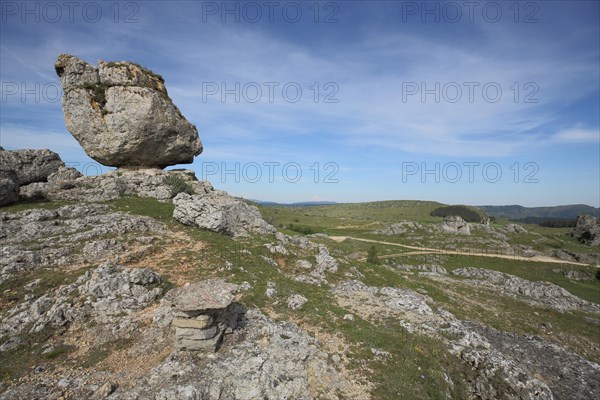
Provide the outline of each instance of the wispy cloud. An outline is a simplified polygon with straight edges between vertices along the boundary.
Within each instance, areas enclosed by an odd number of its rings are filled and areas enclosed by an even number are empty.
[[[563,130],[556,133],[552,136],[552,141],[562,143],[591,143],[595,144],[600,145],[600,130],[595,129],[571,128],[569,129]]]
[[[366,171],[392,169],[399,158],[515,158],[535,152],[541,159],[567,143],[581,146],[587,151],[598,144],[598,112],[591,107],[600,93],[598,23],[590,18],[597,10],[597,5],[585,10],[561,2],[544,2],[539,24],[516,24],[508,17],[503,23],[427,24],[399,24],[397,5],[393,2],[341,2],[340,23],[327,26],[278,23],[221,23],[217,17],[203,23],[200,4],[186,2],[141,2],[137,24],[115,24],[108,18],[97,24],[54,24],[51,29],[44,25],[3,24],[0,46],[1,82],[57,81],[52,65],[60,52],[71,52],[93,63],[98,59],[136,61],[164,75],[170,95],[186,117],[197,126],[206,150],[192,166],[197,169],[201,161],[294,161],[310,163],[309,159],[339,161],[342,170],[363,171],[352,180],[365,185],[370,178]],[[2,105],[2,144],[9,147],[48,147],[79,156],[78,144],[65,129],[60,105],[11,103]],[[264,89],[258,101],[234,100],[234,94],[221,99],[221,83],[228,89],[255,83]],[[281,87],[289,82],[297,84],[304,90],[297,104],[286,101]],[[324,103],[327,82],[335,83],[337,103]],[[206,97],[206,83],[219,84],[219,93]],[[278,82],[271,101],[266,82]],[[314,102],[314,83],[319,85],[319,100]],[[461,91],[459,98],[455,100],[457,86]],[[423,88],[431,92],[422,97]],[[586,181],[580,187],[592,187]]]

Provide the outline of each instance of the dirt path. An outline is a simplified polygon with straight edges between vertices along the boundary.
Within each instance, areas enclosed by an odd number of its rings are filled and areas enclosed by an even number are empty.
[[[348,229],[357,228],[361,228],[376,225],[380,224],[380,222],[376,221],[374,222],[373,222],[361,225],[348,225],[342,226],[342,225],[334,227],[333,229],[343,229],[350,228]]]
[[[413,255],[418,254],[431,254],[454,255],[462,255],[482,257],[489,257],[532,262],[542,262],[560,264],[567,264],[585,266],[589,264],[577,262],[562,260],[547,256],[542,256],[526,257],[515,255],[502,254],[473,251],[464,251],[440,249],[431,248],[407,245],[397,243],[346,236],[330,236],[331,239],[337,242],[341,242],[347,239],[351,239],[359,241],[389,245],[410,249],[416,251],[385,255],[378,258],[387,258]]]

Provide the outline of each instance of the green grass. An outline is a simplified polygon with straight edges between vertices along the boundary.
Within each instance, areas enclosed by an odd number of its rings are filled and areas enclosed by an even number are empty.
[[[161,202],[152,198],[145,198],[133,196],[127,196],[108,202],[113,210],[139,215],[151,217],[162,222],[173,222],[173,218],[174,204],[167,202]]]
[[[33,333],[23,333],[20,335],[22,342],[20,346],[14,349],[2,353],[2,361],[0,364],[0,376],[5,383],[14,382],[30,373],[32,368],[40,365],[47,369],[63,361],[74,348],[70,346],[60,344],[52,351],[46,354],[42,354],[44,344],[52,337],[57,334],[58,330],[53,330],[49,328],[45,328],[39,332]],[[23,331],[28,332],[29,327]]]
[[[266,219],[275,225],[288,225],[295,222],[304,225],[324,229],[329,229],[345,225],[364,225],[376,222],[385,224],[408,220],[423,222],[440,222],[442,218],[429,215],[435,208],[444,205],[436,202],[405,200],[398,201],[385,201],[366,203],[349,203],[319,206],[301,207],[259,206],[260,211]]]
[[[469,368],[459,360],[451,355],[440,341],[419,335],[410,334],[403,328],[393,321],[388,321],[384,324],[374,324],[356,317],[354,321],[346,321],[341,317],[349,311],[336,305],[327,286],[317,286],[295,281],[281,269],[257,261],[244,263],[244,271],[235,270],[230,280],[240,283],[247,280],[254,286],[249,291],[245,292],[241,300],[246,307],[256,307],[262,309],[273,309],[282,321],[293,317],[307,322],[304,329],[313,330],[322,330],[331,334],[341,334],[351,346],[350,352],[346,355],[350,360],[351,368],[361,369],[366,366],[373,372],[368,377],[374,384],[373,396],[377,399],[413,398],[418,399],[424,398],[443,399],[448,389],[458,398],[466,396],[465,375],[469,373]],[[394,277],[399,285],[403,282],[402,278],[380,266],[372,266],[378,271],[374,273],[367,269],[362,271],[368,276],[381,274],[379,283],[389,283],[390,278]],[[300,293],[309,300],[300,310],[293,311],[287,308],[287,297],[295,293]],[[265,296],[267,282],[273,282],[278,294],[274,300]],[[338,273],[328,276],[330,283],[344,279],[346,268],[342,266]],[[391,353],[390,357],[374,357],[370,348],[375,348]],[[443,371],[447,371],[457,386],[451,388],[443,378]],[[287,273],[292,267],[294,257],[287,257]]]
[[[14,213],[34,209],[46,209],[50,210],[57,209],[61,207],[66,205],[73,204],[73,202],[67,201],[51,201],[43,199],[33,199],[31,200],[23,200],[18,203],[8,206],[0,207],[0,212],[7,212]]]
[[[40,269],[26,272],[12,276],[0,284],[0,310],[3,311],[23,301],[26,295],[32,295],[35,297],[39,297],[63,285],[67,285],[73,282],[80,276],[86,272],[90,267],[69,271],[58,271],[50,269]],[[40,279],[39,284],[29,291],[23,289],[25,285],[37,279]]]

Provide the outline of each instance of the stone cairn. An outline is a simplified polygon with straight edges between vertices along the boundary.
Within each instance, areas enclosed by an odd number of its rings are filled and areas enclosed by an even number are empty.
[[[172,324],[175,329],[175,349],[184,350],[215,352],[219,347],[225,333],[229,333],[236,328],[237,314],[233,303],[235,293],[238,289],[238,285],[227,283],[221,280],[206,280],[171,290],[164,299],[172,308],[173,319]]]

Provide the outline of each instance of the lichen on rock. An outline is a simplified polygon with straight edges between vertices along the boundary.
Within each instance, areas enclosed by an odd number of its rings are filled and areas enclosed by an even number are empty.
[[[202,153],[202,146],[196,127],[185,118],[169,97],[162,77],[132,62],[108,62],[100,61],[97,68],[74,56],[67,54],[60,54],[55,64],[55,69],[59,77],[64,91],[63,110],[67,127],[91,158],[107,166],[130,168],[150,167],[161,168],[171,165],[193,162],[194,157]]]

